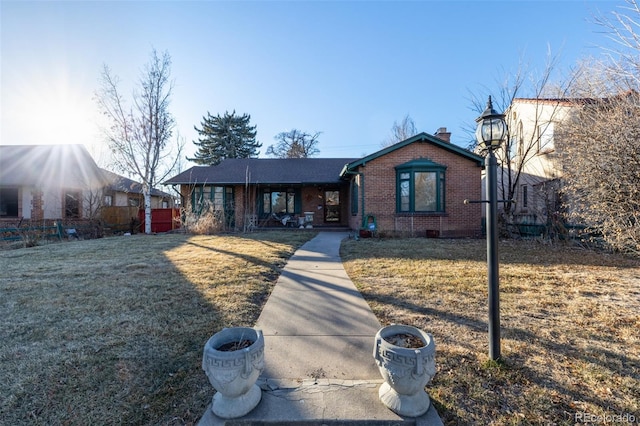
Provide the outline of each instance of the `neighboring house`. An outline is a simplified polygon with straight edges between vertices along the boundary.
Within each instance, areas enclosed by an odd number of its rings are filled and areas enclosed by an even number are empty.
[[[559,153],[556,148],[556,142],[558,131],[575,106],[575,100],[550,98],[515,98],[505,112],[505,117],[512,140],[513,169],[522,164],[514,196],[516,203],[513,210],[515,223],[526,224],[546,224],[549,216],[560,209],[559,188],[562,171]],[[503,172],[498,174],[498,197],[505,200],[507,194],[501,191],[503,183],[507,186],[508,172],[504,167]],[[512,175],[513,182],[517,177],[514,171]]]
[[[133,207],[144,208],[144,204],[143,187],[140,183],[107,170],[101,169],[107,183],[103,190],[103,194],[102,205],[106,207]],[[151,189],[151,209],[164,208],[174,208],[174,200],[173,196],[165,192],[155,189]]]
[[[142,184],[130,179],[106,170],[102,169],[107,185],[102,189],[99,216],[107,232],[138,232],[144,229],[144,197]],[[152,232],[164,232],[175,229],[180,226],[179,209],[176,209],[175,197],[165,192],[153,188],[151,192]]]
[[[447,237],[478,236],[481,232],[481,204],[465,204],[464,200],[480,200],[482,157],[449,143],[449,135],[443,127],[435,136],[422,133],[362,158],[250,159],[226,159],[216,166],[196,166],[168,180],[164,184],[179,185],[184,207],[196,215],[206,202],[233,220],[227,221],[232,227],[288,225],[294,226],[341,227],[357,230],[374,227],[377,232],[396,232]]]
[[[67,219],[81,219],[90,217],[95,207],[96,195],[104,185],[104,176],[86,149],[81,145],[0,145],[0,221],[29,220],[33,221]]]

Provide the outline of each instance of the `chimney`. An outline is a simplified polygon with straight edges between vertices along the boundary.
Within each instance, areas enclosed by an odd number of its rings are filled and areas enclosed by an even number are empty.
[[[451,133],[447,132],[447,128],[445,127],[439,127],[434,136],[448,143],[450,143]]]

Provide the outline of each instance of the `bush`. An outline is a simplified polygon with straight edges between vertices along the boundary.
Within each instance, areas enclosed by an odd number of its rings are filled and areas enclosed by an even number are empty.
[[[224,211],[219,211],[215,210],[211,202],[206,202],[200,213],[188,212],[183,212],[185,230],[191,234],[204,235],[208,235],[218,233],[225,230],[225,216]]]

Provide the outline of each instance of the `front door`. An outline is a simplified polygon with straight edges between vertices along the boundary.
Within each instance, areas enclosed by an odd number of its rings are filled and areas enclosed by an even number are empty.
[[[327,223],[340,223],[341,219],[340,214],[340,192],[337,190],[329,190],[325,191],[324,202],[324,221]]]

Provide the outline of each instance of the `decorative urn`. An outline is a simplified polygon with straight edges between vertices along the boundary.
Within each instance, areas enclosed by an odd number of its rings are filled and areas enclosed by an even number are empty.
[[[436,372],[435,357],[435,344],[432,335],[412,326],[404,325],[391,325],[381,328],[376,334],[373,354],[384,381],[379,390],[379,398],[385,406],[400,415],[410,417],[418,417],[427,412],[430,406],[430,399],[424,387],[430,382]]]
[[[244,416],[256,407],[261,400],[262,392],[256,382],[264,367],[264,338],[261,330],[245,327],[235,327],[231,328],[225,328],[211,337],[206,343],[204,348],[202,366],[211,384],[217,392],[213,397],[211,409],[214,414],[221,418],[230,419]]]

